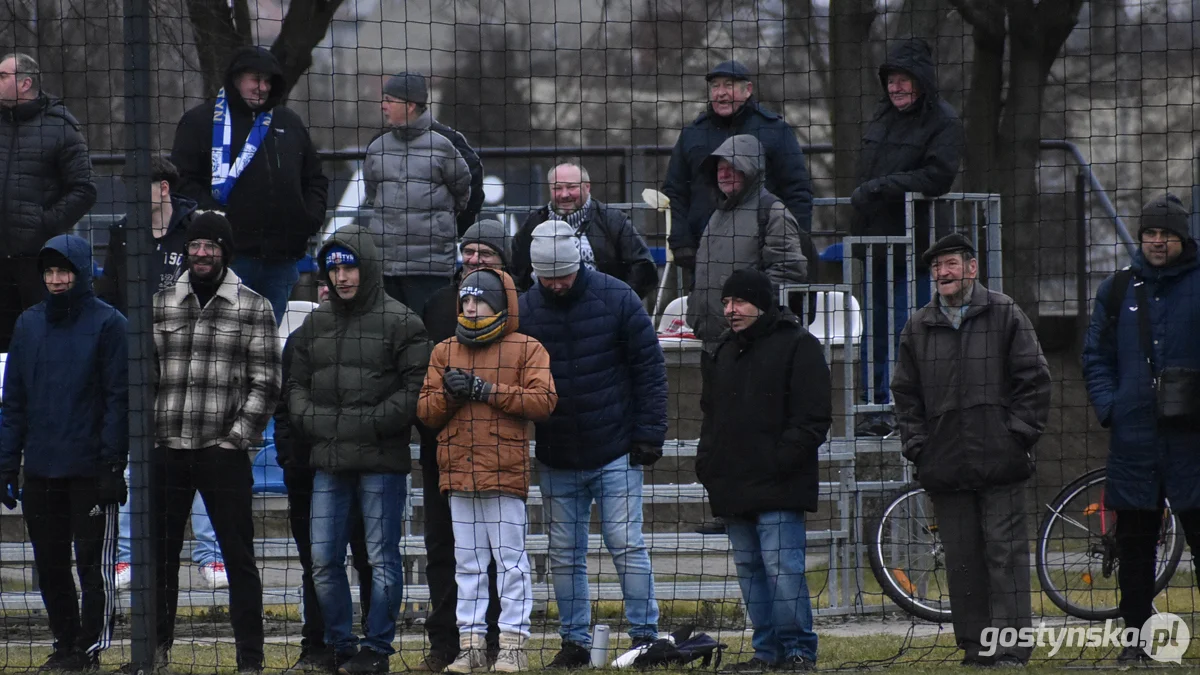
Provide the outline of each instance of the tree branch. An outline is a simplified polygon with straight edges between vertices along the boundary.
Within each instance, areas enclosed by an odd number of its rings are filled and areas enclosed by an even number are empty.
[[[345,0],[292,0],[282,23],[280,33],[271,48],[272,53],[279,59],[283,68],[286,85],[284,100],[299,79],[312,65],[312,50],[324,40],[334,16]]]

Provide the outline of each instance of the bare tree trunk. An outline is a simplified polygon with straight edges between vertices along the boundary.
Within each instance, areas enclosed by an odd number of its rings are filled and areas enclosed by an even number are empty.
[[[833,89],[833,101],[831,115],[833,126],[835,188],[838,196],[849,196],[855,188],[855,174],[861,143],[864,97],[879,93],[863,90],[864,69],[876,65],[866,63],[870,48],[869,39],[872,25],[877,17],[875,3],[870,0],[840,0],[830,3],[830,31],[832,80],[838,84]]]
[[[888,12],[896,16],[890,18],[887,28],[887,35],[889,39],[909,37],[919,37],[934,44],[940,35],[943,21],[950,8],[948,0],[907,0],[897,12]]]
[[[233,53],[239,48],[250,44],[252,39],[247,0],[235,0],[232,13],[227,0],[187,0],[187,6],[196,41],[196,49],[204,85],[203,98],[213,98],[223,85],[224,74]]]
[[[292,0],[282,23],[280,33],[270,49],[282,64],[288,94],[312,63],[312,51],[324,39],[334,16],[345,0]]]

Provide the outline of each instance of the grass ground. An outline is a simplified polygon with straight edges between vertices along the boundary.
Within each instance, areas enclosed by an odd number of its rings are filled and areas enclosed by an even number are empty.
[[[848,636],[835,634],[844,623],[823,622],[829,630],[817,629],[821,635],[820,670],[882,670],[905,673],[961,672],[959,653],[947,626],[939,635],[879,633]],[[178,643],[172,654],[171,671],[180,675],[196,675],[212,673],[233,673],[235,669],[233,644],[227,639],[201,638],[194,642]],[[1036,651],[1027,673],[1059,673],[1077,670],[1100,670],[1113,668],[1116,651],[1106,648],[1065,647],[1051,658],[1046,647]],[[9,642],[0,652],[0,673],[25,672],[41,664],[50,651],[47,646],[32,647]],[[298,638],[287,643],[269,643],[266,648],[267,670],[278,672],[290,666],[299,653]],[[749,639],[741,630],[718,632],[715,636],[727,646],[725,664],[746,660],[750,655]],[[421,660],[423,644],[416,638],[397,643],[398,653],[392,657],[391,672],[404,672]],[[558,648],[558,639],[533,639],[528,645],[532,669],[540,669],[552,659]],[[102,671],[111,671],[129,658],[128,643],[113,646],[103,657]],[[1179,672],[1200,670],[1200,639],[1187,652]],[[864,631],[871,631],[875,622],[851,622]],[[618,650],[628,642],[623,639],[618,642]],[[892,621],[892,629],[903,622]]]

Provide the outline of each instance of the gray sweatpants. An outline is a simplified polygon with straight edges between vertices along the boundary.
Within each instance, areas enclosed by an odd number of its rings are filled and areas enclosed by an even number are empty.
[[[976,491],[930,493],[945,555],[953,624],[957,645],[973,657],[979,653],[982,630],[989,627],[1018,629],[1032,626],[1030,563],[1025,491],[1027,485],[1023,482]],[[996,655],[1013,655],[1024,661],[1031,657],[1031,648],[1015,647],[997,647]]]

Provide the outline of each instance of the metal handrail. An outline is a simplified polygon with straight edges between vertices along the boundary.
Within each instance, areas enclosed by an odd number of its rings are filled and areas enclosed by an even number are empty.
[[[1044,150],[1061,150],[1071,155],[1077,162],[1081,171],[1086,177],[1093,193],[1097,195],[1101,207],[1112,222],[1118,237],[1132,258],[1137,250],[1137,244],[1130,234],[1124,221],[1119,214],[1104,188],[1091,168],[1090,164],[1084,157],[1078,146],[1071,142],[1061,139],[1042,139],[1039,147]]]

